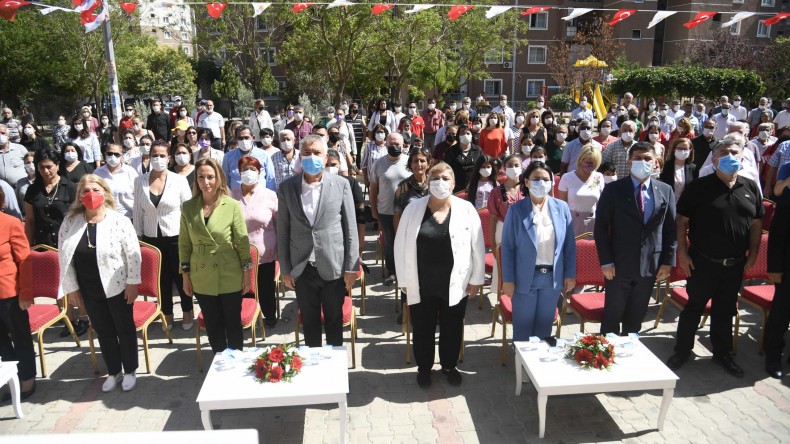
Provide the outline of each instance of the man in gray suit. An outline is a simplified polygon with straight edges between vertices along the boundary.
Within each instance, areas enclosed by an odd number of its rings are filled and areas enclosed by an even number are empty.
[[[302,139],[300,146],[300,156],[303,173],[292,176],[281,183],[278,190],[278,253],[282,279],[286,286],[295,290],[302,321],[306,346],[321,347],[321,314],[323,311],[327,345],[342,346],[342,326],[344,297],[354,283],[359,265],[358,240],[353,199],[349,182],[340,176],[325,172],[327,146],[322,137],[312,135]]]

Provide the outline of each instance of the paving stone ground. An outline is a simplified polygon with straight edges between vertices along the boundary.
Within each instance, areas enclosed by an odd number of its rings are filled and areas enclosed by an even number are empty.
[[[754,311],[742,309],[741,332],[737,362],[745,369],[746,377],[735,379],[710,362],[709,328],[700,330],[694,351],[697,357],[677,372],[680,378],[662,432],[655,430],[661,397],[660,391],[549,397],[545,440],[538,439],[538,417],[535,388],[525,386],[520,397],[514,396],[514,356],[509,349],[507,367],[500,366],[500,324],[495,337],[491,337],[491,320],[495,295],[487,294],[481,311],[474,302],[468,305],[465,332],[465,360],[459,366],[464,378],[462,387],[450,387],[435,368],[432,388],[423,391],[416,385],[416,366],[405,364],[405,338],[395,320],[394,289],[381,284],[380,268],[371,252],[363,256],[371,271],[368,280],[365,316],[358,316],[357,366],[349,372],[350,385],[347,434],[349,443],[471,443],[578,442],[765,443],[790,441],[790,377],[780,381],[768,378],[757,350],[760,316]],[[146,375],[141,343],[139,385],[131,392],[100,392],[106,371],[99,356],[101,375],[92,373],[87,340],[79,348],[52,329],[45,333],[48,378],[39,378],[36,393],[23,404],[25,418],[17,420],[9,403],[0,405],[0,441],[13,442],[13,434],[202,430],[199,410],[195,401],[205,375],[197,370],[194,331],[182,331],[177,303],[173,345],[168,343],[157,322],[149,330],[153,372]],[[215,426],[222,428],[256,428],[262,442],[295,443],[338,443],[338,410],[328,406],[238,410],[212,413]],[[670,305],[658,329],[652,328],[659,306],[652,304],[643,325],[642,340],[662,361],[672,354],[678,311]],[[264,344],[293,342],[296,305],[293,292],[288,292],[283,302],[282,320],[268,332]],[[580,329],[577,317],[568,314],[562,335],[567,337]],[[203,360],[209,362],[211,358],[205,333],[203,335]],[[368,232],[367,247],[374,249],[374,237]],[[359,308],[359,287],[355,289],[355,305]],[[598,325],[588,324],[588,330],[597,331]],[[244,334],[249,345],[249,330]]]

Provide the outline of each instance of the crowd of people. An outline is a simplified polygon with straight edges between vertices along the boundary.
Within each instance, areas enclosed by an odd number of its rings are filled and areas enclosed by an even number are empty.
[[[40,244],[59,249],[61,283],[76,336],[96,330],[108,372],[103,391],[136,387],[137,347],[132,308],[141,278],[141,240],[162,252],[160,292],[164,331],[174,327],[174,290],[179,297],[184,331],[195,327],[194,296],[201,309],[213,352],[244,347],[240,316],[242,299],[257,294],[267,328],[277,325],[275,273],[295,292],[307,346],[327,344],[342,345],[343,303],[361,269],[366,225],[375,222],[383,249],[384,284],[398,286],[409,310],[420,387],[430,387],[437,323],[441,370],[453,386],[463,382],[457,367],[466,303],[486,286],[485,239],[501,249],[501,263],[494,263],[490,291],[513,296],[513,340],[549,337],[561,295],[584,291],[576,282],[576,235],[592,233],[607,287],[601,332],[624,335],[639,332],[655,282],[667,279],[673,266],[686,273],[689,301],[680,316],[675,352],[667,364],[676,371],[690,358],[697,324],[710,299],[713,361],[735,376],[744,375],[732,354],[732,322],[744,270],[755,264],[762,234],[763,197],[779,200],[768,247],[769,273],[777,288],[766,332],[766,369],[773,377],[782,377],[781,357],[790,315],[790,289],[781,278],[788,265],[790,217],[790,153],[790,98],[777,113],[765,97],[750,111],[739,96],[717,98],[715,105],[700,96],[687,100],[636,100],[628,93],[603,116],[595,116],[583,97],[568,117],[549,108],[541,96],[529,110],[513,110],[504,94],[494,109],[468,97],[438,106],[440,99],[427,99],[425,108],[383,99],[365,104],[346,99],[313,122],[300,104],[269,114],[263,100],[256,100],[247,122],[224,119],[211,100],[198,100],[192,110],[176,95],[170,111],[154,100],[145,123],[128,104],[118,125],[84,107],[73,117],[59,116],[48,141],[42,125],[24,108],[17,119],[11,109],[3,109],[0,125],[0,258],[0,351],[4,360],[18,360],[24,398],[34,393],[36,369],[26,310],[31,302],[27,261],[30,248]],[[485,233],[477,210],[488,209],[490,232]],[[254,265],[251,244],[259,252]],[[72,334],[65,325],[60,336]]]

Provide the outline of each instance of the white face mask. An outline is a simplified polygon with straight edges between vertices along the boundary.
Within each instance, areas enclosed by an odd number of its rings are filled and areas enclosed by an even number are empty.
[[[741,101],[734,101],[733,104],[735,107],[739,107],[741,105]]]
[[[325,171],[332,174],[336,174],[335,175],[339,173],[339,168],[336,166],[329,166],[327,167],[326,167]]]
[[[584,140],[589,140],[592,134],[592,130],[588,129],[586,129],[580,131],[580,137]]]
[[[262,145],[266,147],[268,147],[272,145],[272,138],[270,137],[266,137],[262,138]]]
[[[530,123],[533,125],[537,125],[539,122],[539,118],[535,117],[531,117],[533,118],[530,118]]]
[[[126,139],[123,141],[123,145],[128,149],[130,149],[134,147],[135,145],[135,140],[133,139]]]
[[[479,170],[480,176],[486,178],[490,176],[492,172],[492,168],[490,167],[488,168],[480,168]]]
[[[675,158],[681,160],[685,160],[689,158],[690,156],[691,151],[689,150],[675,150]]]
[[[377,132],[376,134],[375,132],[375,137],[376,141],[381,142],[385,140],[386,136],[386,134],[382,132]]]
[[[680,105],[673,105],[672,108],[673,112],[678,112],[680,107],[678,106]]]
[[[461,145],[468,145],[470,144],[472,140],[472,136],[469,134],[463,134],[458,138]]]
[[[27,127],[24,129],[24,133],[28,136],[32,136],[35,132],[36,131],[32,128]]]
[[[557,133],[556,135],[556,139],[561,142],[563,142],[566,140],[567,136],[567,134],[565,133]]]
[[[180,116],[185,117],[187,115],[187,111],[186,110],[182,110],[181,112],[180,110]]]
[[[633,132],[624,132],[622,133],[621,134],[621,138],[623,142],[628,143],[630,144],[633,140],[634,134]]]
[[[176,154],[175,156],[175,160],[178,165],[181,166],[187,165],[189,163],[190,155],[185,153],[180,153],[182,154]]]
[[[518,123],[523,123],[525,120],[524,116],[518,115],[520,116],[516,116],[515,121]]]
[[[545,119],[544,120],[544,124],[547,125],[552,125],[554,120],[553,118],[547,118]]]
[[[707,137],[712,137],[714,133],[715,130],[713,129],[707,128],[703,128],[703,135]]]
[[[770,131],[768,131],[762,130],[764,131],[759,131],[759,136],[760,140],[765,140],[769,138],[771,134]]]
[[[241,182],[245,185],[250,186],[258,183],[259,175],[258,171],[252,170],[245,170],[240,173],[241,178]]]
[[[469,104],[463,104],[462,106],[464,110],[468,111],[471,107],[471,105]]]
[[[536,105],[539,108],[543,108],[544,104],[544,102],[537,102]]]
[[[153,112],[158,113],[159,113],[161,109],[160,106],[153,106],[152,108]]]
[[[408,114],[411,115],[415,115],[416,113],[416,108],[411,108],[411,106],[408,110]]]
[[[507,100],[500,100],[499,105],[504,108],[505,107],[507,106]]]
[[[281,141],[280,146],[282,151],[286,153],[287,153],[293,150],[293,141],[289,140],[284,140],[286,141]]]
[[[105,125],[109,124],[109,120],[107,119],[103,119],[102,118],[101,123]]]
[[[134,123],[133,128],[136,131],[140,131],[142,129],[142,125],[140,124],[135,124]]]
[[[617,180],[617,176],[612,176],[604,175],[604,183],[607,184],[608,184]]]
[[[84,112],[83,115],[84,118],[89,119],[92,117],[90,112]]]
[[[586,101],[582,101],[580,102],[579,103],[579,107],[583,109],[586,109],[587,102]]]
[[[32,163],[25,163],[24,166],[24,168],[27,174],[34,174],[35,172],[35,165]]]
[[[105,156],[105,161],[109,166],[113,168],[117,167],[120,163],[121,161],[120,157],[119,157],[108,155]]]
[[[609,136],[611,132],[611,128],[609,127],[602,127],[600,131],[600,134],[605,137],[607,137]]]
[[[167,167],[168,162],[166,158],[154,157],[153,159],[152,157],[150,164],[152,169],[159,172],[164,171]]]
[[[66,125],[66,121],[64,119],[60,119],[59,121],[58,119],[58,124],[59,126],[63,126]]]
[[[74,124],[74,128],[77,132],[81,132],[83,130],[84,126],[81,124],[76,124],[75,126]]]
[[[525,155],[529,155],[533,147],[532,145],[522,145],[521,148],[521,152]]]
[[[449,107],[452,112],[455,112],[457,109],[457,105],[453,104],[454,105],[450,105]]]
[[[428,105],[428,109],[430,110],[434,110],[436,106],[435,103],[429,103]]]
[[[140,146],[140,150],[142,154],[147,155],[149,154],[151,149],[151,145],[145,144],[141,144]]]
[[[5,146],[9,141],[8,137],[6,135],[2,134],[0,134],[0,146]]]
[[[498,119],[488,119],[489,125],[494,126],[498,124]]]
[[[78,156],[77,152],[74,151],[64,152],[64,159],[68,162],[73,162],[77,160],[78,160]]]
[[[438,199],[444,199],[448,198],[452,194],[452,190],[450,186],[450,181],[446,181],[441,179],[433,179],[430,183],[430,192],[432,196]]]
[[[124,115],[128,118],[131,118],[133,114],[133,111],[125,111]]]
[[[251,150],[253,145],[253,141],[251,140],[239,140],[238,146],[242,151],[247,152]]]
[[[654,133],[650,133],[648,137],[651,142],[654,142],[659,139],[658,138],[659,134]]]
[[[552,187],[552,182],[548,180],[530,180],[529,193],[537,199],[541,199],[547,196]]]
[[[297,121],[302,121],[303,119],[304,113],[302,112],[296,112],[294,115],[294,119]]]
[[[508,178],[512,180],[517,181],[522,172],[522,168],[520,167],[507,167],[506,170],[506,174]]]

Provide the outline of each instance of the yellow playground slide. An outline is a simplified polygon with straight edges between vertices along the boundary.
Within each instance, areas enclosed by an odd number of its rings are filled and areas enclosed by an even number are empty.
[[[593,110],[595,114],[596,119],[600,121],[600,120],[606,116],[606,108],[604,103],[602,94],[600,89],[600,85],[596,85],[593,91],[592,101],[587,103],[587,107]],[[578,103],[581,98],[581,89],[575,89],[571,91],[574,102]]]

